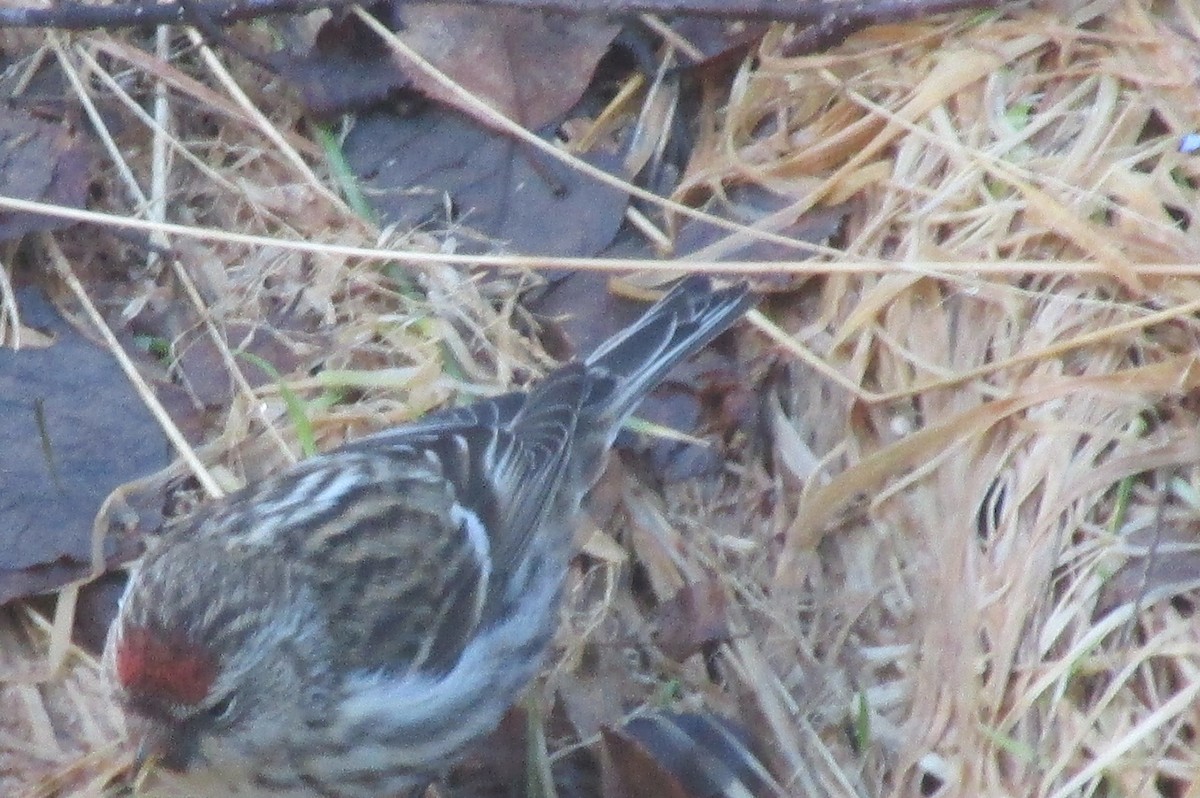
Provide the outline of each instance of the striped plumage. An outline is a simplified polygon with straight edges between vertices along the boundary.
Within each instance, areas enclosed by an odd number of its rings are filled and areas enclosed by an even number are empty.
[[[667,372],[729,326],[752,302],[744,285],[713,291],[705,278],[692,277],[679,284],[633,325],[598,348],[587,360],[562,366],[527,392],[515,392],[364,438],[230,495],[171,533],[142,561],[131,580],[105,650],[120,700],[147,750],[169,769],[187,773],[189,793],[357,797],[393,795],[430,780],[495,725],[538,669],[553,632],[579,504],[594,482],[620,425]]]

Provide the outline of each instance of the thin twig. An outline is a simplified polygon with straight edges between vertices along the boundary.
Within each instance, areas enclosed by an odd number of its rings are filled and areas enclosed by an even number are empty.
[[[53,237],[43,233],[43,242],[60,277],[64,281],[75,297],[138,394],[143,403],[156,420],[170,442],[208,494],[213,497],[220,497],[224,492],[205,466],[126,353],[103,317],[91,301],[84,288],[74,273],[70,263]]]
[[[883,21],[903,21],[956,10],[999,7],[1012,0],[470,0],[469,5],[499,7],[566,14],[612,17],[652,14],[816,24],[831,28],[855,28]],[[352,4],[345,0],[198,0],[189,3],[136,0],[132,2],[99,5],[76,2],[59,2],[47,7],[0,7],[0,27],[83,29],[147,26],[183,22],[189,17],[185,6],[220,25],[269,16],[306,13],[321,8],[342,8]],[[416,5],[433,0],[402,0]]]

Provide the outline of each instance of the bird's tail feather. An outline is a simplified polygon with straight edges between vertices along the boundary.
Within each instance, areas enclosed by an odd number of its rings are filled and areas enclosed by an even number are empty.
[[[755,299],[744,283],[714,290],[709,279],[699,274],[684,279],[647,311],[638,321],[600,345],[585,361],[589,371],[598,369],[614,378],[611,393],[598,398],[599,404],[590,408],[610,424],[617,427],[632,412],[643,397],[676,365],[701,349],[726,329],[754,303]]]

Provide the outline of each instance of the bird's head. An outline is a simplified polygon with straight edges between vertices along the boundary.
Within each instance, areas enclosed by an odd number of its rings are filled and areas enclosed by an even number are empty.
[[[233,767],[270,749],[304,728],[305,718],[318,716],[327,698],[328,630],[309,592],[284,563],[258,547],[239,546],[220,541],[188,540],[167,545],[148,555],[132,577],[106,644],[105,661],[132,733],[139,738],[139,758],[176,772]]]

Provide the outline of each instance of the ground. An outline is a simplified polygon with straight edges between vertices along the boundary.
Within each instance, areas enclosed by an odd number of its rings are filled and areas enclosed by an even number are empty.
[[[60,229],[0,255],[42,269],[82,329],[91,323],[63,275],[69,268],[125,344],[165,341],[207,409],[176,410],[218,486],[231,487],[300,456],[302,436],[289,409],[301,402],[316,449],[459,397],[491,392],[538,374],[553,360],[515,297],[551,268],[637,269],[616,291],[650,290],[668,270],[713,269],[750,278],[766,299],[721,351],[751,396],[717,425],[725,466],[668,486],[627,464],[605,478],[594,534],[576,568],[554,660],[536,693],[552,716],[549,761],[641,708],[720,715],[748,732],[785,795],[1195,795],[1199,633],[1192,617],[1200,578],[1197,391],[1200,160],[1188,142],[1200,127],[1200,17],[1182,2],[1068,2],[876,26],[821,54],[789,57],[784,27],[771,28],[734,67],[705,84],[696,134],[673,198],[695,205],[725,197],[763,242],[729,261],[718,240],[684,263],[665,257],[566,263],[510,255],[486,263],[424,230],[378,227],[341,200],[337,170],[287,85],[232,54],[205,49],[194,35],[0,33],[14,63],[47,58],[81,79],[64,94],[102,98],[108,140],[91,209],[110,230],[126,217],[146,223],[117,239]],[[7,611],[0,754],[13,762],[8,794],[97,794],[128,762],[95,660],[21,603]],[[635,87],[608,115],[579,116],[571,125],[628,124],[662,97]],[[700,654],[665,643],[663,628],[707,627]],[[822,213],[837,220],[816,244],[780,240]],[[279,374],[241,383],[243,347],[269,360]],[[129,242],[145,234],[175,257]],[[772,198],[755,206],[750,188]]]

